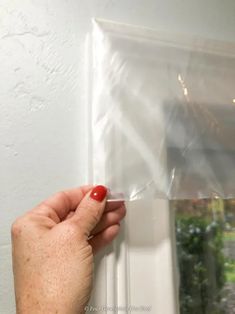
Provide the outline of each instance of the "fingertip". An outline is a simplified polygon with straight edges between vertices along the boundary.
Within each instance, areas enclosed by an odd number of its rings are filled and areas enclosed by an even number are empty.
[[[96,226],[99,222],[101,218],[104,211],[106,202],[107,188],[103,186],[99,185],[97,186],[96,186],[84,196],[80,203],[75,211],[75,213],[72,218],[72,219],[77,221],[79,225],[81,230],[84,234],[84,235],[89,236],[92,231]]]
[[[116,223],[118,224],[113,225],[106,229],[106,233],[105,235],[107,240],[108,240],[112,241],[119,232],[120,230],[120,223]]]
[[[103,202],[105,199],[107,195],[108,190],[105,186],[101,185],[99,185],[95,186],[91,191],[90,194],[90,198],[94,200],[99,202]]]
[[[112,211],[117,209],[121,207],[122,206],[126,207],[125,206],[125,202],[123,201],[114,201],[110,202],[107,202],[106,204],[105,211]]]

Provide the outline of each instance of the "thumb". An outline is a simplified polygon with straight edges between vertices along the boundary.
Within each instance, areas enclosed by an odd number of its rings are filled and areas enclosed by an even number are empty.
[[[76,210],[75,213],[71,219],[76,221],[77,222],[79,226],[79,230],[83,233],[88,237],[97,224],[100,220],[104,211],[104,210],[106,203],[107,190],[106,186],[98,185],[85,195],[85,196],[81,201]]]

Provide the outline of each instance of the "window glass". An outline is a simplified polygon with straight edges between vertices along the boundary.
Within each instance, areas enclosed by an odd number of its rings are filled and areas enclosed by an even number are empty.
[[[177,255],[179,274],[179,290],[180,314],[230,314],[235,313],[235,200],[209,199],[202,200],[190,200],[172,201],[171,206],[175,214],[175,224]]]

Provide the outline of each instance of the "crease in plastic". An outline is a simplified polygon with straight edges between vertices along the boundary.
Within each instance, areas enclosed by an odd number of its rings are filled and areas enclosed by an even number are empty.
[[[183,199],[220,197],[232,199],[235,195],[235,95],[234,87],[235,77],[235,44],[159,32],[153,30],[94,19],[91,48],[92,56],[90,62],[91,90],[91,135],[93,183],[106,184],[111,189],[110,200],[120,199],[133,200],[144,198]]]

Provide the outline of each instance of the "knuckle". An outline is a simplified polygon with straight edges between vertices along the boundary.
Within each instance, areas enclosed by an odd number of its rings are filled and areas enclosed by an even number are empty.
[[[100,220],[100,211],[98,209],[94,208],[91,208],[90,211],[88,207],[89,222],[90,220],[91,224],[95,226],[96,225],[97,225]]]
[[[11,227],[11,233],[13,237],[17,237],[22,233],[23,229],[23,225],[22,218],[17,218],[13,223]]]
[[[80,215],[85,217],[89,217],[89,222],[90,220],[93,224],[97,224],[99,222],[101,215],[102,209],[98,206],[92,202],[88,202],[85,206],[79,209]]]
[[[86,243],[88,242],[84,243],[84,245],[80,250],[80,252],[83,257],[84,262],[86,260],[88,260],[90,263],[90,257],[92,256],[93,252],[92,246],[88,243]]]
[[[56,215],[56,211],[50,206],[46,204],[48,203],[42,203],[40,206],[35,209],[35,213],[36,212],[44,214],[51,219],[59,222],[60,220],[57,214]]]
[[[100,216],[99,211],[94,209],[94,211],[93,209],[90,213],[90,217],[92,221],[96,224],[99,222],[100,218]]]
[[[61,191],[57,192],[55,196],[57,196],[55,197],[59,199],[57,200],[61,200],[61,202],[65,203],[67,207],[71,207],[70,201],[68,196],[66,192],[64,191]]]
[[[11,228],[11,234],[13,238],[16,237],[18,237],[29,230],[31,227],[34,220],[33,217],[34,217],[31,212],[29,212],[25,214],[24,215],[19,217],[12,223]]]

